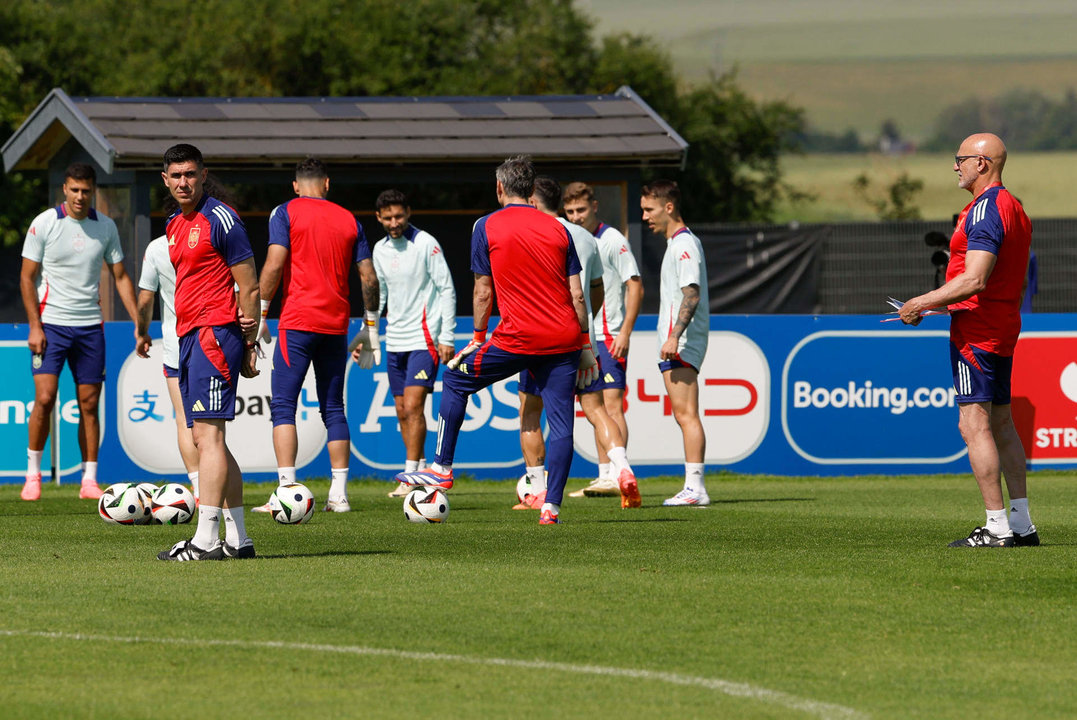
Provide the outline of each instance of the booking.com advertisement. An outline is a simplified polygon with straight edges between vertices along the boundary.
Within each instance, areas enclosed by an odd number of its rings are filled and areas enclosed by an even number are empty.
[[[708,350],[699,375],[699,411],[707,438],[706,470],[781,475],[828,475],[969,472],[967,453],[957,429],[957,411],[948,354],[948,318],[928,317],[916,328],[880,322],[881,316],[712,316]],[[108,366],[100,413],[103,431],[99,473],[105,482],[168,478],[184,475],[177,446],[174,416],[161,366],[159,341],[148,359],[135,357],[132,323],[106,323]],[[1074,315],[1026,315],[1013,366],[1013,415],[1031,467],[1071,467],[1077,463],[1077,334]],[[682,439],[656,361],[655,316],[638,320],[629,355],[625,413],[629,428],[628,455],[639,477],[682,472]],[[404,452],[383,358],[380,366],[366,371],[349,362],[345,401],[351,435],[351,476],[389,478],[403,467]],[[522,473],[516,379],[508,378],[471,397],[453,467],[478,478],[513,478]],[[25,324],[0,327],[0,373],[5,379],[0,392],[0,482],[20,482],[25,472],[26,424],[34,402]],[[249,480],[270,480],[275,472],[270,417],[272,346],[255,379],[239,379],[235,420],[228,427],[228,444]],[[298,476],[328,476],[329,462],[312,371],[306,379],[297,406]],[[66,369],[61,378],[57,414],[60,475],[65,482],[78,482],[77,404],[74,385]],[[592,478],[597,471],[594,433],[581,411],[577,412],[572,477]],[[427,460],[433,458],[441,384],[440,378],[427,402]],[[457,347],[470,338],[470,323],[464,318],[458,324]],[[45,452],[45,469],[51,468],[51,444]]]

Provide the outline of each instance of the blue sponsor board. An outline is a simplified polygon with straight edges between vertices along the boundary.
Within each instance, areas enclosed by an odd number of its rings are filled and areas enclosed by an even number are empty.
[[[948,354],[948,317],[927,317],[918,329],[880,322],[881,316],[714,316],[707,362],[718,361],[718,367],[703,370],[700,382],[708,449],[737,460],[726,463],[708,461],[707,469],[785,475],[827,475],[970,472],[964,446],[958,432]],[[166,478],[143,469],[127,456],[118,437],[116,407],[126,407],[130,423],[149,412],[161,417],[159,443],[175,443],[167,396],[148,397],[144,386],[119,387],[119,370],[133,350],[131,323],[106,323],[107,377],[103,399],[103,435],[100,472],[103,481],[180,479],[182,474]],[[404,451],[382,362],[372,373],[351,366],[346,379],[346,401],[352,438],[351,474],[389,479],[403,463]],[[456,467],[481,478],[511,478],[522,471],[518,434],[516,383],[511,379],[478,395],[470,405],[456,455]],[[27,403],[33,399],[25,325],[0,325],[0,371],[7,380],[0,391],[0,482],[19,482],[25,469]],[[628,403],[654,409],[632,425],[628,454],[639,477],[682,473],[682,466],[668,462],[670,442],[654,448],[673,417],[664,412],[659,381],[639,382],[651,349],[655,316],[637,321],[636,359],[630,361]],[[61,382],[61,452],[65,481],[76,482],[79,459],[75,432],[78,416],[67,371]],[[1026,315],[1024,329],[1029,332],[1073,331],[1077,315]],[[325,446],[299,472],[300,476],[326,476],[330,466]],[[761,442],[754,430],[739,440],[710,422],[760,426]],[[268,419],[264,440],[230,435],[230,442],[264,443],[267,468],[273,465]],[[593,477],[595,465],[576,453],[571,471],[572,477]],[[427,408],[428,419],[434,423],[440,396],[438,383]],[[471,326],[465,318],[458,323],[458,347],[470,336]],[[731,351],[731,334],[745,336],[749,350]],[[300,412],[315,414],[313,397],[302,398]],[[270,480],[274,474],[246,472],[248,480]],[[433,458],[434,431],[427,436],[426,457]],[[763,372],[748,372],[761,363]],[[349,332],[359,331],[358,319]]]

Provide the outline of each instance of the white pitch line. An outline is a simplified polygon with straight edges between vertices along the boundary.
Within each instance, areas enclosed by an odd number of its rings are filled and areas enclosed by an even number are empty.
[[[658,671],[591,665],[582,665],[549,661],[475,657],[460,655],[366,647],[271,641],[136,637],[38,631],[0,630],[0,636],[137,644],[158,644],[203,647],[227,647],[257,649],[275,649],[368,656],[378,656],[417,661],[480,665],[551,671],[619,678],[628,678],[661,682],[674,685],[702,687],[733,697],[746,698],[803,712],[825,720],[867,720],[869,716],[857,710],[839,705],[817,701],[782,692],[726,680]]]

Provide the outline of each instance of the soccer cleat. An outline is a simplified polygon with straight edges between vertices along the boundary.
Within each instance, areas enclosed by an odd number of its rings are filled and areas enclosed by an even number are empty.
[[[224,557],[231,559],[252,559],[256,557],[256,554],[253,542],[249,537],[237,548],[225,543],[221,545]]]
[[[710,499],[706,491],[694,491],[687,489],[683,489],[674,496],[665,500],[662,506],[696,506],[698,507],[709,506]]]
[[[511,508],[514,510],[540,510],[542,505],[545,503],[546,491],[542,491],[541,493],[535,494],[527,494],[522,502],[519,503]]]
[[[545,510],[541,512],[539,522],[540,525],[545,525],[560,524],[559,516],[560,515],[549,510]]]
[[[618,496],[621,494],[620,488],[617,480],[612,478],[597,478],[581,491],[585,497],[595,497]]]
[[[640,508],[642,503],[637,481],[634,475],[630,469],[626,468],[621,471],[618,481],[621,497],[621,505],[622,509],[633,508]]]
[[[250,512],[255,513],[270,513],[274,510],[272,509],[270,501],[265,504],[260,506],[251,507]]]
[[[98,499],[102,496],[103,492],[96,481],[82,482],[79,495],[80,499]]]
[[[177,542],[171,549],[158,553],[158,559],[164,561],[175,561],[179,562],[205,560],[222,560],[225,556],[223,545],[218,539],[213,546],[207,550],[199,549],[189,540]]]
[[[444,474],[435,472],[433,469],[428,468],[421,471],[407,472],[403,472],[399,473],[395,476],[394,480],[400,483],[411,486],[422,486],[437,487],[447,490],[453,488],[453,477],[451,468]]]
[[[395,489],[387,494],[390,497],[394,498],[405,497],[413,489],[405,483],[401,482]]]
[[[1015,546],[1022,546],[1027,547],[1040,545],[1040,541],[1037,530],[1035,525],[1032,525],[1027,533],[1021,534],[1014,532],[1013,538]]]
[[[343,513],[351,511],[350,503],[346,497],[336,499],[329,498],[322,510],[326,512]]]
[[[963,548],[994,547],[1011,547],[1015,545],[1015,540],[1013,536],[1001,537],[995,535],[985,528],[977,526],[967,538],[959,539],[949,543],[948,547]]]
[[[24,485],[20,495],[21,499],[25,501],[36,501],[40,499],[41,493],[41,473],[34,474],[36,475],[26,477]]]

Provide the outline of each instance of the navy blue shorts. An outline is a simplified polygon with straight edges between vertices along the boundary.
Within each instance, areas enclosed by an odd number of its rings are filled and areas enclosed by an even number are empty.
[[[32,354],[32,375],[47,374],[59,376],[66,360],[76,384],[101,384],[105,378],[105,342],[102,324],[86,326],[71,327],[49,324],[42,324],[47,343],[43,354]]]
[[[698,368],[696,368],[690,364],[678,359],[671,360],[661,361],[658,363],[660,372],[666,372],[664,371],[680,368],[689,368],[695,370],[698,374]]]
[[[1011,381],[1013,358],[997,355],[972,346],[967,346],[974,357],[970,360],[951,341],[950,353],[954,384],[956,392],[955,401],[959,404],[986,402],[1001,405],[1011,404]]]
[[[403,396],[405,387],[414,386],[420,386],[432,391],[440,362],[438,355],[430,350],[416,350],[401,352],[387,352],[387,368],[390,387],[393,396]]]
[[[279,329],[273,360],[271,411],[273,426],[295,424],[298,399],[309,368],[313,365],[320,412],[330,441],[349,439],[343,399],[345,373],[349,356],[347,349],[347,336],[291,329]]]
[[[180,364],[179,385],[186,415],[187,426],[192,427],[194,419],[233,419],[235,414],[236,387],[239,379],[245,347],[242,334],[237,324],[196,328],[180,338]]]
[[[586,389],[587,392],[600,390],[613,389],[625,390],[627,386],[626,379],[627,358],[615,359],[610,353],[609,349],[605,343],[599,342],[597,349],[597,355],[600,365],[600,374],[596,383]]]

